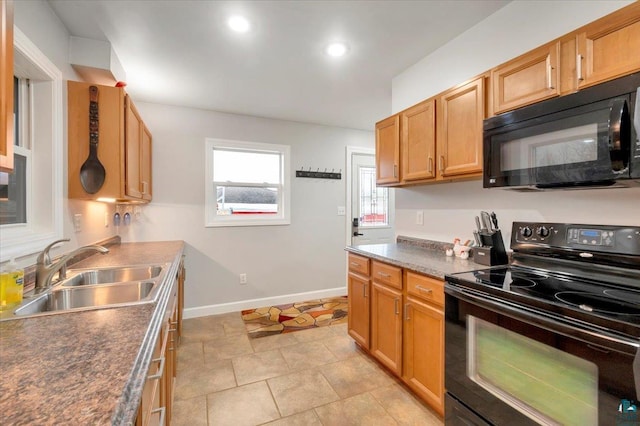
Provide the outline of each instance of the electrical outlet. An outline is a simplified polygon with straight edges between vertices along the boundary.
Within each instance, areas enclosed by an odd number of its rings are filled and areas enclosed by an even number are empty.
[[[424,223],[424,213],[422,210],[418,210],[416,213],[416,224],[419,225],[423,225]]]
[[[247,284],[247,275],[246,273],[242,273],[239,275],[240,283],[241,284]]]
[[[337,209],[337,215],[340,216],[345,216],[346,212],[345,206],[338,206]]]
[[[82,214],[74,214],[73,222],[74,226],[75,232],[81,232],[82,230]]]

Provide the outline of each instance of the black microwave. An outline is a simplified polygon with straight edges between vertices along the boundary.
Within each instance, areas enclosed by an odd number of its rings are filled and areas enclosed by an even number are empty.
[[[635,73],[564,96],[544,101],[484,120],[483,125],[483,151],[484,155],[483,186],[487,188],[504,187],[518,189],[538,189],[595,186],[623,186],[640,185],[640,73]]]

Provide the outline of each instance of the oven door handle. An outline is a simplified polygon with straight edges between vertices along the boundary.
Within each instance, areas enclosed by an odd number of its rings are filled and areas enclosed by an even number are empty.
[[[596,345],[607,350],[613,350],[623,353],[635,355],[640,359],[640,341],[591,328],[584,324],[577,326],[568,319],[550,315],[542,312],[535,312],[530,308],[514,304],[508,301],[496,298],[486,294],[469,289],[460,287],[450,283],[445,284],[445,293],[451,296],[488,310],[514,318],[569,337],[577,339],[591,345]]]

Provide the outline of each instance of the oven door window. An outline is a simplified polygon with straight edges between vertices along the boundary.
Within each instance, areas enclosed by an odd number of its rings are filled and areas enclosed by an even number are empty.
[[[598,367],[594,363],[567,353],[473,316],[468,315],[467,374],[470,379],[495,396],[522,413],[541,424],[558,425],[567,424],[598,425]]]

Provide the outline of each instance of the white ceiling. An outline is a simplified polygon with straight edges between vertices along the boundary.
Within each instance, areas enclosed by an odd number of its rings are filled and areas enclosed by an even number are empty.
[[[372,130],[375,122],[391,114],[391,79],[439,47],[507,4],[508,0],[389,1],[145,1],[48,0],[51,6],[73,36],[110,41],[127,74],[127,91],[135,100],[336,126]],[[245,34],[232,33],[225,24],[231,14],[244,14],[252,23],[252,30]],[[346,41],[351,49],[343,58],[330,58],[322,52],[326,44],[336,40]]]

